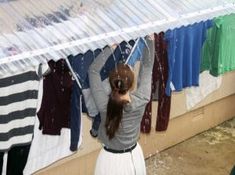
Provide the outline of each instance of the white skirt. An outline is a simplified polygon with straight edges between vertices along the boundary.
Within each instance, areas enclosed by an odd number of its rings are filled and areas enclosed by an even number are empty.
[[[122,153],[112,153],[107,151],[102,148],[97,159],[96,164],[95,171],[95,175],[146,175],[146,169],[145,162],[142,149],[141,148],[139,144],[137,142],[137,146],[130,152]]]

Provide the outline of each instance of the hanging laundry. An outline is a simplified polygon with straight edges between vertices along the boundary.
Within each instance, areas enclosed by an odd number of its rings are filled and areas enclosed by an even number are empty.
[[[82,89],[82,96],[84,99],[85,103],[86,104],[82,106],[82,108],[86,107],[87,109],[88,110],[83,110],[83,112],[87,112],[89,116],[93,118],[93,122],[91,132],[90,130],[91,135],[95,137],[97,136],[100,120],[100,116],[96,106],[94,102],[93,97],[90,91],[89,86],[89,81],[87,75],[87,71],[89,66],[97,56],[98,54],[103,54],[103,52],[101,53],[101,49],[98,49],[93,52],[89,50],[89,51],[84,54],[79,54],[75,57],[71,56],[69,58],[71,64],[76,73],[78,78],[81,83]],[[107,69],[113,69],[118,62],[124,62],[128,60],[129,61],[134,65],[134,63],[138,60],[141,55],[140,54],[143,49],[143,41],[142,38],[136,47],[135,47],[134,51],[132,51],[132,47],[135,43],[133,40],[128,43],[124,41],[116,48],[113,54],[109,57],[108,62],[106,62],[106,67],[103,67],[101,74],[102,74],[104,79],[107,79],[108,75]],[[131,51],[134,56],[133,55],[130,59],[129,56]],[[133,60],[136,59],[136,61]],[[140,47],[141,44],[141,49]],[[75,59],[76,61],[73,60]]]
[[[128,58],[135,43],[136,42],[132,40],[128,42],[124,41],[120,43],[109,57],[105,63],[103,67],[100,72],[101,78],[102,81],[108,78],[109,74],[109,72],[115,68],[115,65],[119,63],[125,63]]]
[[[39,81],[43,74],[48,68],[48,66],[40,64],[39,66],[35,67],[27,67],[23,71],[13,75],[9,73],[0,79],[0,93],[1,91],[0,100],[0,151],[2,156],[4,152],[8,152],[8,167],[11,167],[9,171],[22,171],[18,173],[22,173],[26,160],[28,155],[28,151],[32,140],[35,120],[36,115],[36,111],[38,96]],[[17,164],[15,161],[18,156]],[[16,165],[15,170],[12,166]],[[22,157],[22,159],[19,163],[19,161]],[[23,149],[23,151],[18,151]]]
[[[75,152],[70,151],[69,146],[70,148],[70,138],[71,132],[69,128],[62,128],[60,132],[60,135],[48,135],[42,134],[41,130],[38,129],[39,125],[39,121],[37,116],[36,118],[34,130],[33,136],[34,135],[32,143],[30,149],[27,162],[25,166],[23,174],[27,175],[32,174],[37,171],[48,166],[57,161],[61,159],[69,156],[73,154]],[[38,97],[38,105],[37,112],[40,108],[43,94],[43,81],[40,81],[40,85]],[[81,140],[80,138],[78,145],[78,148],[81,144]]]
[[[200,74],[199,81],[200,86],[196,87],[192,87],[188,88],[185,89],[186,101],[186,106],[188,110],[192,109],[194,106],[200,102],[210,94],[215,91],[220,87],[222,82],[222,78],[221,76],[217,77],[210,75],[209,71],[205,71]]]
[[[17,146],[12,147],[8,152],[7,155],[6,173],[8,175],[16,175],[23,174],[23,171],[26,164],[30,148],[30,143],[29,145]],[[2,174],[2,168],[3,161],[0,161],[0,174]],[[0,153],[0,159],[4,160],[3,159],[3,157],[4,153]],[[4,175],[4,172],[3,173]]]
[[[12,146],[21,144],[21,145],[30,143],[32,139],[33,129],[35,120],[37,103],[39,83],[39,79],[42,75],[47,67],[46,65],[41,65],[37,68],[33,67],[28,68],[25,72],[23,72],[13,75],[1,78],[0,91],[1,92],[0,99],[0,151],[5,151],[9,150]]]
[[[90,91],[90,86],[88,76],[88,71],[89,67],[98,54],[102,54],[100,49],[96,49],[94,52],[90,50],[88,51],[84,54],[79,54],[73,57],[72,55],[68,57],[71,65],[77,76],[81,84],[81,89],[85,104],[83,105],[82,106],[83,112],[86,112],[89,116],[93,118],[93,122],[92,127],[96,130],[98,130],[100,118],[99,113],[96,106],[93,98]],[[71,123],[71,126],[74,125],[74,128],[78,128],[79,122],[77,119],[78,115],[71,115],[71,120],[76,120],[77,122],[75,122],[77,125],[76,127],[75,124]],[[79,96],[73,95],[73,101],[77,101],[75,98]],[[71,149],[76,149],[76,145],[71,147]],[[72,110],[74,110],[75,109],[72,102]],[[73,89],[73,91],[78,91],[74,89]],[[94,136],[96,136],[95,134],[94,132]],[[72,134],[75,135],[76,133]],[[82,98],[82,96],[79,97]],[[73,87],[76,88],[78,87]]]
[[[108,96],[111,92],[111,90],[108,78],[109,74],[110,71],[113,70],[118,63],[123,63],[127,64],[133,68],[134,68],[135,65],[137,61],[140,61],[143,55],[143,52],[145,48],[149,49],[148,48],[147,44],[144,38],[138,38],[136,41],[132,40],[128,42],[124,41],[119,44],[111,55],[109,55],[105,63],[100,72],[102,81],[102,85],[105,90],[105,91]],[[98,130],[96,130],[97,135],[98,134]],[[100,118],[98,121],[99,121],[100,124]]]
[[[81,127],[82,98],[82,94],[84,95],[85,105],[84,104],[82,108],[87,107],[87,112],[89,116],[94,117],[97,115],[99,115],[92,97],[90,93],[88,87],[89,89],[88,70],[89,66],[95,58],[101,51],[102,50],[98,49],[93,52],[90,50],[84,54],[79,54],[75,56],[69,55],[71,56],[68,56],[69,61],[77,77],[80,82],[82,87],[78,87],[77,83],[74,83],[72,92],[71,113],[71,144],[70,149],[73,151],[77,150],[77,144],[80,138],[79,139]]]
[[[152,68],[153,64],[154,50],[154,42],[149,38],[147,41],[149,50],[145,47],[143,54],[142,54],[145,58],[139,70],[137,90],[129,93],[133,101],[129,104],[124,107],[123,117],[119,128],[117,131],[116,137],[109,139],[106,133],[105,126],[104,128],[105,122],[105,118],[101,117],[101,126],[99,130],[98,138],[104,143],[107,148],[111,148],[115,150],[120,150],[126,147],[131,147],[128,145],[133,145],[132,141],[138,140],[138,136],[140,129],[140,124],[143,113],[146,105],[150,99],[151,82],[148,75],[151,75]],[[102,83],[100,75],[100,71],[106,62],[106,61],[112,53],[109,48],[105,48],[106,53],[103,57],[101,56],[94,60],[92,64],[89,69],[89,75],[91,86],[91,90],[95,98],[94,98],[98,108],[101,113],[101,116],[105,116],[107,107],[108,99],[110,94],[107,95],[102,86]],[[135,111],[129,115],[128,111]]]
[[[141,60],[144,48],[148,46],[145,45],[147,44],[143,38],[141,37],[142,38],[138,38],[134,45],[134,46],[131,50],[131,52],[127,58],[126,59],[125,64],[127,64],[131,66],[133,69],[134,67],[136,63],[136,62]]]
[[[70,142],[70,138],[71,132],[69,128],[68,130],[69,125],[70,115],[69,116],[70,109],[70,105],[72,89],[72,80],[66,63],[64,59],[60,59],[60,60],[56,62],[52,61],[52,60],[48,63],[51,69],[50,73],[44,76],[43,85],[40,90],[43,91],[43,95],[39,94],[40,95],[39,104],[42,101],[39,112],[39,116],[42,116],[41,121],[46,119],[50,119],[46,122],[44,121],[45,124],[43,128],[44,132],[48,134],[46,135],[44,134],[36,128],[34,130],[34,138],[30,150],[27,163],[24,170],[24,174],[32,174],[36,171],[50,165],[56,161],[57,161],[74,153],[69,150]],[[39,127],[39,120],[36,120],[35,127]],[[50,118],[54,118],[54,123],[51,122]],[[77,148],[81,145],[80,139]],[[47,135],[50,134],[61,134],[59,135]]]
[[[70,140],[71,138],[70,150],[72,151],[76,151],[78,147],[78,143],[81,138],[80,139],[81,125],[81,112],[82,114],[81,107],[81,103],[82,93],[80,87],[75,83],[73,83],[71,105],[71,107],[70,112],[71,110],[70,117],[70,123],[71,133]]]
[[[56,135],[60,135],[61,128],[69,128],[70,116],[70,105],[72,89],[72,77],[66,63],[64,59],[61,59],[56,62],[52,60],[48,62],[51,72],[43,77],[43,97],[40,109],[37,114],[40,122],[39,129],[42,129],[42,133],[45,134]]]
[[[61,134],[60,136],[56,135],[57,136],[46,135],[42,135],[42,133],[37,129],[39,128],[35,128],[34,134],[34,138],[30,149],[30,153],[29,153],[27,162],[23,174],[29,175],[33,174],[37,171],[44,168],[49,166],[57,161],[69,156],[70,156],[75,153],[69,150],[70,142],[70,130],[66,128],[61,129]],[[79,139],[78,148],[81,144],[81,142]],[[38,126],[38,122],[37,125],[35,126]]]
[[[168,47],[168,77],[166,91],[167,95],[171,95],[171,91],[181,91],[184,87],[198,86],[199,84],[200,60],[202,47],[207,35],[206,36],[207,29],[209,29],[213,24],[212,20],[206,20],[208,21],[191,24],[193,25],[180,27],[173,30],[168,30],[165,34],[165,39],[167,43]]]
[[[96,106],[94,106],[93,100],[88,91],[89,91],[90,84],[89,86],[88,71],[88,69],[91,64],[97,55],[101,53],[101,49],[96,49],[94,52],[90,50],[88,51],[84,54],[79,54],[73,57],[74,56],[69,56],[69,60],[71,65],[76,73],[77,76],[80,82],[82,87],[82,91],[84,96],[84,98],[89,116],[95,116],[98,112],[96,108]]]
[[[128,43],[125,41],[121,42],[115,49],[111,55],[109,57],[102,68],[100,73],[102,81],[102,85],[107,95],[109,95],[111,91],[108,78],[109,74],[110,71],[119,63],[124,63],[130,65],[133,69],[136,62],[141,60],[142,54],[145,47],[147,47],[146,43],[144,38],[138,38],[136,42],[133,40],[129,41]]]
[[[235,14],[219,17],[214,20],[215,25],[209,30],[208,31],[208,37],[203,47],[203,54],[201,64],[201,71],[208,70],[209,70],[212,75],[214,76],[218,76],[227,72],[235,70],[235,51],[234,47],[235,43]]]
[[[168,72],[167,51],[167,46],[165,41],[164,40],[164,33],[162,32],[158,34],[154,34],[155,44],[155,56],[152,75],[152,84],[151,101],[147,104],[141,124],[141,132],[145,133],[149,133],[151,131],[151,127],[152,105],[152,100],[158,100],[157,120],[156,123],[156,131],[163,131],[167,129],[168,124],[170,115],[171,97],[172,96],[167,96],[165,91],[166,89],[166,85],[168,76]]]

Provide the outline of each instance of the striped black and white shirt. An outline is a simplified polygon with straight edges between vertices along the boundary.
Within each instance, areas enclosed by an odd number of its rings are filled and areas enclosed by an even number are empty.
[[[10,76],[8,75],[0,78],[0,152],[9,150],[12,146],[19,145],[29,144],[32,140],[33,131],[35,120],[38,97],[39,82],[42,72],[42,66],[35,67],[31,67],[24,71]],[[45,70],[47,66],[43,64],[43,70]]]

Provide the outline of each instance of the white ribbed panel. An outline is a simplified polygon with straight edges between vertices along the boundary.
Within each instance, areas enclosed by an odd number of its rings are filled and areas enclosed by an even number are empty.
[[[17,65],[21,64],[22,66],[38,64],[38,61],[63,58],[70,54],[75,54],[86,51],[90,49],[92,50],[123,41],[133,39],[150,34],[154,32],[159,32],[190,24],[204,20],[211,19],[218,16],[235,13],[235,0],[206,0],[202,1],[198,0],[115,0],[97,0],[93,1],[87,0],[82,1],[84,6],[80,7],[80,1],[68,0],[52,0],[49,1],[43,0],[38,1],[34,0],[16,0],[8,2],[0,2],[0,58],[0,71],[3,75],[5,71],[15,71],[16,67],[9,66],[9,62],[17,61]],[[38,19],[40,15],[42,20],[50,22],[50,26],[42,23],[36,28],[26,18]],[[17,49],[6,53],[4,48],[17,45]],[[16,31],[16,25],[24,31]],[[54,13],[55,11],[60,12],[60,16]],[[26,61],[20,62],[16,60],[24,60],[30,58]],[[51,17],[47,16],[51,13]],[[64,18],[59,17],[62,15]]]

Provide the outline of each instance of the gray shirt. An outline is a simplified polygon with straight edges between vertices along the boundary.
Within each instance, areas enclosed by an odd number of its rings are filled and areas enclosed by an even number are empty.
[[[109,97],[107,93],[103,87],[100,75],[100,72],[105,63],[108,58],[112,53],[112,48],[106,47],[100,55],[96,58],[92,64],[89,69],[89,77],[91,92],[94,97],[95,103],[100,113],[101,117],[101,121],[98,133],[98,138],[106,147],[117,150],[122,150],[130,147],[136,143],[139,137],[140,129],[140,124],[146,105],[150,101],[152,69],[154,58],[154,41],[146,37],[146,44],[149,46],[144,49],[141,62],[139,76],[137,82],[137,89],[133,92],[130,93],[131,103],[126,105],[124,108],[123,115],[119,128],[116,132],[114,137],[110,141],[106,133],[105,124],[107,108],[107,105]]]

